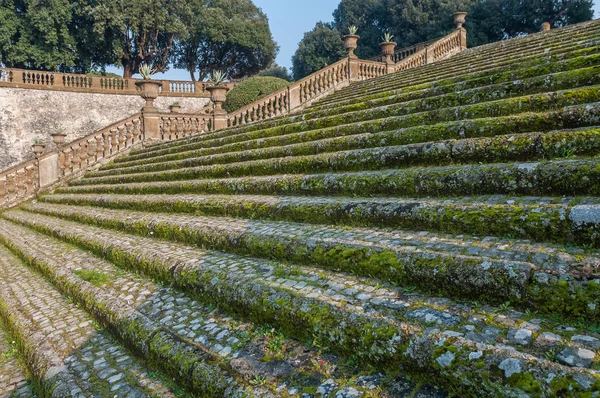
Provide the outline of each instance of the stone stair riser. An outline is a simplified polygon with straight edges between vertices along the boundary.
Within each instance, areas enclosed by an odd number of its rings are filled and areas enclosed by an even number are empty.
[[[341,343],[346,347],[350,344],[356,344],[362,341],[367,330],[373,344],[383,337],[384,341],[392,341],[387,346],[379,347],[370,352],[370,357],[390,360],[391,354],[395,365],[401,364],[416,372],[426,371],[439,375],[446,383],[450,383],[463,391],[493,394],[507,391],[507,387],[499,384],[502,376],[480,378],[481,372],[495,367],[505,360],[518,361],[535,380],[542,380],[541,375],[551,371],[559,377],[569,378],[569,371],[565,368],[544,360],[537,362],[523,360],[522,354],[514,356],[508,351],[497,351],[479,356],[479,361],[467,360],[470,353],[490,349],[484,345],[477,345],[461,337],[449,337],[439,332],[429,332],[408,339],[412,333],[407,326],[396,327],[372,320],[371,324],[361,323],[360,317],[355,316],[340,322],[339,316],[333,309],[325,313],[322,308],[311,308],[317,311],[316,316],[320,325],[324,327],[331,323],[337,323],[337,334],[331,334],[331,329],[327,328],[329,339]],[[277,306],[277,313],[283,313],[280,322],[290,323],[290,319],[296,324],[301,324],[307,313],[313,313],[304,299],[301,303],[294,303],[293,297],[283,293],[268,295],[263,291],[246,288],[246,293],[238,293],[243,286],[240,282],[223,277],[217,278],[207,273],[183,272],[179,276],[176,271],[174,281],[183,288],[187,288],[201,295],[204,294],[224,300],[236,301],[238,312],[241,302],[244,308],[260,307],[260,311],[252,311],[255,315],[264,312],[264,300],[272,300]],[[452,352],[452,358],[464,358],[458,368],[447,369],[438,358]],[[578,375],[594,382],[594,375],[578,370]],[[350,330],[356,328],[357,342],[346,334]],[[287,311],[295,307],[298,316],[289,318]],[[94,246],[78,241],[89,250],[95,250]],[[548,383],[542,387],[549,393],[553,386]],[[481,383],[475,390],[471,388],[473,380]],[[362,349],[360,345],[350,352],[356,355]],[[229,291],[230,295],[221,295],[221,291]],[[394,351],[404,355],[394,356]],[[213,287],[205,290],[211,283]],[[215,295],[212,289],[220,293]],[[600,388],[600,383],[593,389]],[[261,315],[268,319],[269,315]]]
[[[74,275],[59,269],[45,259],[29,253],[0,234],[0,241],[26,263],[53,283],[60,292],[74,300],[99,323],[106,327],[122,341],[134,349],[156,367],[160,368],[177,380],[182,386],[208,397],[223,397],[230,383],[224,376],[219,363],[203,351],[156,324],[123,303],[118,302],[99,289]]]

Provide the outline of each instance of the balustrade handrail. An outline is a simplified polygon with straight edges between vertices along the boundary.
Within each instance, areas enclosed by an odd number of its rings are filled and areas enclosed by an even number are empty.
[[[428,42],[429,44],[394,65],[394,71],[400,71],[408,68],[405,66],[414,67],[411,64],[417,63],[417,66],[438,60],[433,57],[435,50],[454,39],[458,38],[466,31],[461,28],[454,30],[449,34],[439,39]],[[448,55],[461,50],[461,43],[456,43],[459,45],[448,50]],[[422,61],[418,61],[420,57],[422,57]]]
[[[20,170],[24,169],[29,166],[35,166],[37,161],[36,159],[29,159],[15,165],[11,166],[7,169],[0,171],[0,179],[1,179],[7,175],[10,174],[14,173]]]
[[[440,39],[434,39],[428,41],[422,42],[409,46],[397,49],[394,50],[394,55],[391,57],[395,58],[399,54],[410,52],[414,50],[418,51],[427,46],[439,40]],[[382,62],[384,57],[381,55],[377,55],[379,56],[372,57],[367,60],[372,61]],[[397,63],[406,57],[396,61]],[[411,55],[410,53],[407,57]]]
[[[138,94],[139,90],[135,83],[142,79],[116,77],[112,76],[91,75],[12,68],[0,67],[0,87],[28,88],[82,92],[116,94]],[[160,95],[165,96],[190,97],[199,97],[206,98],[210,97],[210,93],[206,89],[208,82],[198,82],[174,80],[155,80],[161,83]],[[230,82],[226,84],[232,88],[240,82]]]
[[[315,81],[315,79],[325,76],[331,72],[336,72],[341,67],[345,65],[349,62],[349,57],[345,57],[340,60],[313,73],[297,81],[292,83],[288,86],[255,101],[228,115],[230,121],[239,119],[243,115],[260,105],[276,99],[283,95],[287,95],[286,113],[290,112],[299,105],[302,105],[303,100],[296,104],[292,104],[291,99],[291,94],[293,91],[302,89],[305,85]],[[346,80],[345,78],[343,81],[349,80],[349,72]],[[314,99],[313,97],[308,100]],[[341,83],[341,81],[335,83]]]

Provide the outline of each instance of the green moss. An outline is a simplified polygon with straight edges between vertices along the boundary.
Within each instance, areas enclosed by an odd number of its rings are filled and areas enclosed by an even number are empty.
[[[106,274],[102,272],[95,270],[88,270],[83,269],[74,271],[74,273],[84,280],[91,283],[96,286],[101,286],[107,283],[111,278]]]

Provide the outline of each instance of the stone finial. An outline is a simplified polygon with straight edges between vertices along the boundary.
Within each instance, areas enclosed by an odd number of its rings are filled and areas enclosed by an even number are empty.
[[[541,31],[544,32],[546,32],[551,30],[551,26],[549,22],[544,22],[541,27]]]
[[[469,14],[465,12],[457,12],[453,14],[454,24],[455,22],[456,29],[461,29],[466,20],[466,16]]]

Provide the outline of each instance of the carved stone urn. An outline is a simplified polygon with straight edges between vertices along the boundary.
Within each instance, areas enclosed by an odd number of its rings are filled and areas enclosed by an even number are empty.
[[[220,113],[223,111],[222,107],[222,103],[226,101],[227,93],[230,89],[224,85],[214,85],[212,86],[208,86],[207,89],[211,95],[211,100],[215,105],[215,114]]]
[[[348,50],[350,59],[351,58],[357,58],[357,57],[354,53],[354,51],[357,47],[357,43],[360,38],[360,36],[355,34],[349,34],[351,35],[347,35],[343,36],[343,40],[345,45],[346,50]]]
[[[36,143],[32,145],[33,150],[36,158],[40,156],[43,152],[45,148],[46,145],[42,143]]]
[[[64,144],[65,140],[67,134],[62,132],[57,132],[51,134],[53,141],[57,146]]]
[[[466,20],[466,16],[469,14],[465,12],[457,12],[453,14],[454,22],[456,26],[456,29],[461,29]]]
[[[551,26],[549,22],[544,22],[542,25],[541,30],[542,32],[546,32],[551,30]]]
[[[142,109],[142,112],[158,112],[157,108],[154,105],[154,100],[158,97],[159,93],[159,89],[162,85],[162,83],[158,81],[147,79],[135,81],[135,85],[140,89],[140,93],[141,97],[145,99],[146,103]]]
[[[383,42],[379,44],[379,45],[381,49],[381,53],[384,58],[385,62],[390,62],[392,61],[392,57],[394,54],[397,43],[395,42]]]
[[[179,113],[180,111],[181,106],[178,104],[172,104],[169,106],[171,113]]]

